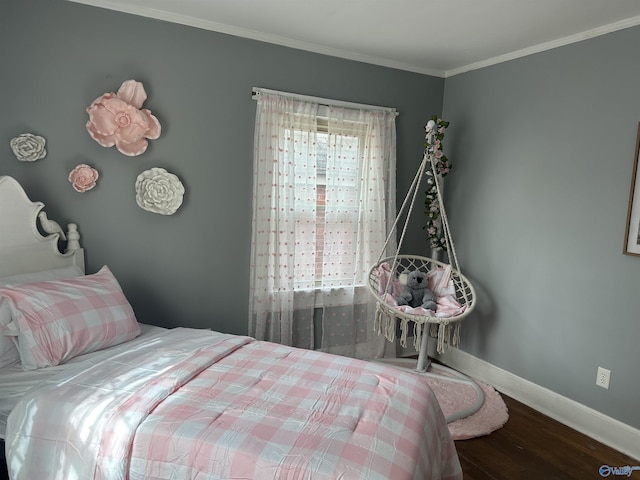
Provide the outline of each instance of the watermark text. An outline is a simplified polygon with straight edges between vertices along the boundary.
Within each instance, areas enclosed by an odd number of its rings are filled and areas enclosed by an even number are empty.
[[[614,466],[602,465],[599,469],[599,474],[603,477],[607,477],[611,475],[618,476],[625,476],[630,477],[635,470],[640,470],[640,466]]]

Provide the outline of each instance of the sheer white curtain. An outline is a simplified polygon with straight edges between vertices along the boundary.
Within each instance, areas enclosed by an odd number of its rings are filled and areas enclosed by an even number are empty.
[[[254,184],[250,289],[249,334],[259,339],[362,358],[380,356],[385,340],[372,330],[376,303],[366,286],[369,269],[378,259],[395,216],[395,112],[381,109],[365,109],[336,106],[325,107],[314,102],[270,93],[260,93],[257,100],[254,146]],[[395,252],[396,245],[392,241],[387,247],[387,255]],[[387,344],[387,354],[393,354],[393,345]]]

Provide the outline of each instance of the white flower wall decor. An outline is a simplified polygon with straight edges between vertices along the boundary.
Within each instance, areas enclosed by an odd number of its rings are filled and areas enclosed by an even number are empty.
[[[47,152],[45,147],[46,143],[46,139],[40,136],[29,133],[25,133],[15,137],[10,140],[10,145],[14,154],[19,161],[32,162],[42,159],[46,156]]]
[[[175,213],[182,204],[185,189],[182,183],[177,176],[162,168],[155,167],[141,173],[137,178],[135,183],[136,195],[136,201],[139,207],[150,212],[165,215],[171,215]]]

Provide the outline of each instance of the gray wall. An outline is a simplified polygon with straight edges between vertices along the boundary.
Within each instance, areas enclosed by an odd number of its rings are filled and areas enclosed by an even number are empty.
[[[640,63],[636,52],[640,41],[640,28],[633,28],[446,79],[443,116],[452,123],[447,144],[455,170],[447,180],[447,205],[463,269],[472,278],[481,294],[479,312],[467,321],[463,330],[462,349],[481,359],[638,428],[640,424],[640,315],[640,258],[622,255],[627,207],[637,129],[640,118]],[[612,370],[610,390],[594,385],[598,365]]]
[[[401,112],[397,122],[399,192],[407,189],[422,155],[424,126],[431,114],[441,112],[444,83],[442,79],[325,56],[59,0],[0,0],[0,101],[0,175],[13,175],[23,184],[31,198],[45,202],[50,218],[79,223],[90,273],[107,263],[120,281],[140,321],[165,326],[195,326],[246,335],[251,221],[252,161],[255,103],[251,98],[251,87],[256,86],[360,103],[395,107]],[[86,108],[100,94],[117,90],[122,82],[132,78],[144,83],[148,98],[144,105],[158,117],[163,127],[161,138],[151,141],[148,151],[138,157],[126,157],[115,150],[101,147],[85,132]],[[167,217],[142,211],[135,203],[134,181],[140,172],[156,165],[179,175],[187,190],[184,203],[175,215]],[[47,137],[48,157],[31,165],[18,162],[9,149],[9,138],[28,131]],[[97,188],[82,195],[74,191],[66,179],[69,171],[80,162],[94,166],[101,173]],[[419,223],[415,242],[422,247]]]

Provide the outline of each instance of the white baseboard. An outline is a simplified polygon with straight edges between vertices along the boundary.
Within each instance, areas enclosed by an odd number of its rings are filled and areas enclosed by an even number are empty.
[[[444,354],[432,356],[444,364],[491,386],[508,396],[582,433],[635,459],[640,459],[640,430],[634,428],[584,405],[531,382],[458,349],[453,348]]]

